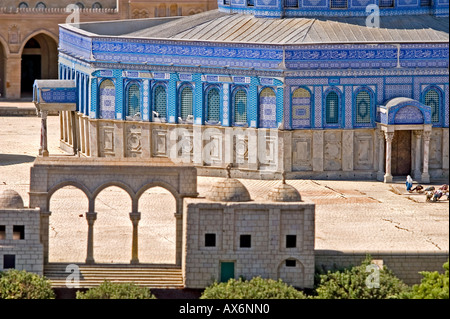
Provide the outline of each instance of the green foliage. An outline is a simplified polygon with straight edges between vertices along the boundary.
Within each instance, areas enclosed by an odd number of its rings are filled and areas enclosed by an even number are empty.
[[[55,294],[51,287],[50,282],[45,277],[22,270],[11,269],[0,273],[0,299],[55,299]]]
[[[76,299],[156,299],[154,295],[153,295],[148,288],[140,287],[133,283],[113,283],[108,281],[104,281],[100,286],[90,289],[85,292],[78,291],[76,295]]]
[[[314,298],[321,299],[393,299],[400,298],[401,294],[408,290],[408,286],[395,276],[390,270],[385,267],[379,271],[379,276],[375,280],[376,274],[367,266],[371,265],[371,257],[367,256],[360,266],[348,268],[338,271],[329,271],[325,274],[320,274],[318,286],[316,289],[317,296]]]
[[[271,279],[264,279],[260,277],[255,277],[249,281],[239,278],[238,280],[232,279],[225,283],[214,283],[205,289],[200,299],[305,299],[306,297],[303,293],[288,285],[280,280],[276,281]]]
[[[412,287],[411,291],[403,296],[404,298],[413,299],[449,299],[449,262],[447,261],[443,266],[445,271],[441,275],[438,271],[432,272],[421,272],[424,278],[422,279],[421,283]]]

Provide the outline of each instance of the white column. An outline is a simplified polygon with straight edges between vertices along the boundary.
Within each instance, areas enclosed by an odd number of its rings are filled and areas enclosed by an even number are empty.
[[[415,156],[415,163],[414,174],[414,178],[418,180],[421,179],[421,147],[422,141],[421,143],[422,137],[422,131],[420,130],[416,130],[418,131],[414,131],[415,139],[416,137]]]
[[[423,141],[424,139],[423,148],[423,170],[421,178],[421,182],[424,183],[429,183],[430,181],[430,177],[428,172],[429,158],[429,144],[431,135],[431,131],[424,131],[423,134]]]
[[[388,183],[392,182],[393,178],[391,172],[392,149],[392,143],[394,136],[394,132],[385,132],[386,142],[386,171],[384,177],[384,183]]]
[[[39,155],[44,156],[49,156],[48,148],[47,143],[47,118],[48,112],[46,111],[42,111],[40,112],[41,118],[41,139],[40,144]]]
[[[379,151],[378,156],[379,154],[378,161],[378,165],[377,180],[382,181],[384,180],[384,173],[385,175],[384,168],[385,161],[384,157],[385,147],[385,143],[384,132],[380,130],[378,133]]]

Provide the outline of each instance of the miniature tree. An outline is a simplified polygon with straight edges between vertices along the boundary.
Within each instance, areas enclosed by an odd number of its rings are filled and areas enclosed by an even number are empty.
[[[260,277],[256,277],[248,281],[241,278],[237,280],[231,278],[228,282],[220,283],[215,282],[210,286],[205,289],[200,298],[201,299],[306,299],[306,296],[302,292],[297,290],[293,287],[288,285],[281,280],[276,281],[271,279],[264,279]]]
[[[76,295],[76,299],[156,299],[156,297],[151,293],[149,289],[144,287],[140,287],[134,283],[116,283],[105,281],[98,287],[91,288],[85,292],[78,291]]]
[[[55,294],[51,287],[50,282],[45,277],[22,270],[11,269],[0,273],[0,299],[55,299]]]
[[[318,286],[316,288],[316,299],[394,299],[401,298],[401,294],[407,292],[409,287],[393,274],[392,271],[385,267],[379,269],[376,282],[371,282],[369,276],[374,274],[369,271],[372,259],[368,255],[360,266],[351,267],[338,271],[329,271],[325,274],[320,274]]]
[[[449,299],[449,262],[447,261],[443,266],[444,270],[446,270],[442,274],[436,271],[434,272],[421,272],[423,278],[420,284],[413,286],[410,293],[405,294],[404,298],[415,299]]]

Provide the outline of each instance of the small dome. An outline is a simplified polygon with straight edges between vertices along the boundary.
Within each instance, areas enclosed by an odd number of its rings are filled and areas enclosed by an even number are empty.
[[[244,202],[252,200],[247,189],[241,182],[236,179],[228,178],[222,178],[214,183],[211,187],[206,197],[209,200],[213,201],[234,202]]]
[[[12,190],[2,190],[4,191],[0,191],[0,209],[20,209],[24,208],[24,204],[22,198],[16,191]]]
[[[268,197],[269,200],[277,202],[300,202],[301,200],[301,196],[297,189],[294,187],[290,185],[283,182],[281,182],[278,184],[269,192]]]

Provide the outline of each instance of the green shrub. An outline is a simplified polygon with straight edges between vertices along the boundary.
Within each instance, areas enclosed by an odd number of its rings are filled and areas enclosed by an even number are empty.
[[[55,299],[55,294],[51,287],[50,282],[45,277],[22,270],[11,269],[0,273],[0,299]]]
[[[85,292],[78,291],[76,295],[76,299],[156,299],[154,295],[150,291],[148,288],[140,287],[133,283],[113,283],[108,281],[104,281],[101,285],[97,287],[91,288]]]
[[[449,262],[447,261],[443,266],[445,271],[441,275],[438,271],[432,272],[421,272],[423,278],[420,284],[413,286],[410,292],[405,294],[403,298],[416,299],[449,299]]]
[[[215,283],[205,289],[200,298],[201,299],[304,299],[306,298],[304,294],[293,287],[288,285],[280,280],[276,281],[271,279],[264,279],[260,277],[255,277],[249,281],[239,278],[238,280],[232,279],[225,283]]]
[[[319,282],[316,288],[317,299],[386,299],[401,298],[401,294],[407,292],[409,287],[396,277],[390,270],[385,267],[379,271],[379,280],[373,282],[374,274],[366,267],[371,265],[371,257],[367,256],[360,266],[348,268],[338,271],[329,271],[325,274],[319,275]]]

